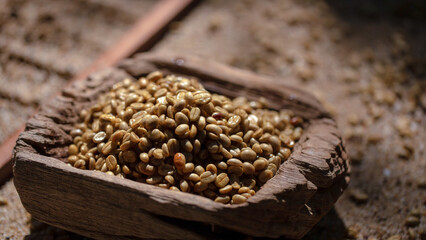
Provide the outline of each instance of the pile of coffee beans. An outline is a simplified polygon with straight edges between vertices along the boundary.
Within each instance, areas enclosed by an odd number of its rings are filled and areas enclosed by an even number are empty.
[[[276,111],[267,109],[267,102],[263,97],[256,101],[250,101],[243,97],[233,99],[207,91],[197,80],[172,75],[164,76],[161,72],[155,71],[137,81],[128,79],[114,85],[110,92],[100,96],[97,104],[80,112],[81,120],[70,133],[74,141],[69,147],[68,164],[76,168],[94,170],[176,191],[195,193],[225,204],[236,204],[245,202],[259,190],[262,185],[276,174],[281,163],[287,160],[295,143],[300,137],[303,131],[302,126],[303,120],[287,110]]]

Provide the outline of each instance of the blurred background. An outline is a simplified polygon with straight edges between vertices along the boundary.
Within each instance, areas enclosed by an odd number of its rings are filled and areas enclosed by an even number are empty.
[[[165,34],[154,42],[147,50],[162,53],[191,54],[270,76],[313,93],[333,115],[337,121],[351,159],[352,175],[350,186],[331,212],[303,239],[426,239],[426,116],[426,1],[404,0],[351,1],[347,0],[269,0],[265,1],[243,0],[204,0],[192,5],[181,17],[167,25]],[[0,0],[0,145],[21,127],[37,108],[56,94],[73,78],[88,68],[101,55],[117,42],[138,20],[148,15],[159,1],[143,0]],[[79,236],[32,220],[21,204],[11,179],[0,186],[0,239],[84,239]]]

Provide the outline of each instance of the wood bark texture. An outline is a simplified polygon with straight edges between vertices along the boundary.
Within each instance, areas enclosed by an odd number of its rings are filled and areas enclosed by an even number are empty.
[[[40,112],[28,121],[25,131],[20,136],[14,151],[14,183],[25,207],[37,220],[86,236],[101,239],[212,239],[226,239],[235,236],[235,232],[258,237],[280,237],[301,238],[329,211],[348,184],[350,170],[347,156],[335,122],[314,97],[308,93],[286,85],[284,80],[263,77],[207,60],[194,57],[164,56],[150,53],[137,55],[124,61],[116,68],[106,69],[91,75],[87,80],[77,82],[65,89],[60,96],[43,106]],[[168,74],[184,75],[198,78],[208,90],[232,97],[243,96],[253,99],[263,95],[274,109],[290,109],[305,119],[304,133],[295,146],[291,155],[280,167],[276,175],[245,203],[237,205],[225,205],[197,195],[172,191],[94,171],[77,169],[66,165],[67,146],[73,141],[69,133],[75,123],[79,120],[78,115],[81,110],[95,103],[99,95],[109,90],[113,84],[126,78],[137,78],[155,70],[160,70]]]

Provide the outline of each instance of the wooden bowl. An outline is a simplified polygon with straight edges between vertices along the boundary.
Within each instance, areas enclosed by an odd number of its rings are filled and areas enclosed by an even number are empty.
[[[142,54],[124,61],[119,67],[98,72],[84,81],[76,83],[63,91],[59,97],[42,107],[41,111],[27,122],[26,130],[20,135],[14,150],[14,182],[23,204],[33,217],[43,222],[89,237],[105,239],[132,239],[136,238],[179,239],[225,238],[234,232],[259,237],[280,237],[301,238],[329,211],[348,184],[350,171],[347,156],[335,122],[313,96],[303,91],[285,85],[283,79],[270,79],[203,59],[191,57],[176,57],[152,54]],[[99,172],[76,169],[66,165],[67,147],[72,141],[69,132],[77,121],[79,111],[93,104],[100,94],[108,91],[113,84],[127,77],[137,78],[155,70],[199,78],[207,90],[232,97],[243,96],[250,98],[266,97],[273,109],[287,108],[305,119],[304,134],[295,146],[291,156],[280,167],[276,175],[245,203],[237,205],[225,205],[197,195],[172,191],[126,179],[122,179]]]

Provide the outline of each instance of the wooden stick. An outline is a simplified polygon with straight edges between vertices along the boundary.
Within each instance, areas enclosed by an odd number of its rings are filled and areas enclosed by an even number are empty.
[[[0,147],[0,185],[1,185],[8,179],[12,176],[12,160],[11,162],[12,151],[16,143],[16,141],[20,133],[25,130],[25,125],[23,125],[3,142]]]
[[[84,79],[91,73],[103,68],[113,66],[123,59],[131,55],[137,51],[142,51],[146,50],[151,46],[152,42],[166,27],[172,21],[195,1],[189,0],[162,0],[155,5],[147,14],[143,16],[135,23],[131,29],[124,34],[121,39],[93,62],[93,64],[69,81],[68,85],[76,81]],[[12,175],[12,167],[11,158],[13,148],[20,133],[25,129],[25,125],[24,125],[6,139],[0,146],[0,185]]]
[[[75,80],[84,79],[91,73],[102,68],[113,66],[123,59],[131,55],[137,51],[144,51],[149,45],[154,37],[160,32],[180,13],[193,1],[191,0],[163,0],[156,5],[129,30],[114,46],[98,58],[91,66],[76,77]]]

